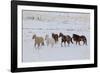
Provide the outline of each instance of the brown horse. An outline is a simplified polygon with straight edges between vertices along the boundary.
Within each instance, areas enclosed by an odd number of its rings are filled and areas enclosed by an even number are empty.
[[[58,41],[58,36],[59,38],[58,34],[52,33],[52,36],[55,41],[56,44]]]
[[[87,40],[85,36],[83,35],[79,36],[81,37],[81,41],[83,41],[83,46],[84,44],[87,45]]]
[[[83,35],[80,36],[76,34],[73,34],[73,39],[76,43],[77,45],[77,42],[80,46],[80,41],[83,41],[83,45],[86,44],[87,46],[87,40],[85,36]]]
[[[68,35],[64,35],[61,33],[59,33],[59,37],[63,37],[61,39],[61,46],[64,46],[62,44],[63,42],[66,47],[66,41],[68,43],[68,47],[71,42],[73,45],[72,38]]]

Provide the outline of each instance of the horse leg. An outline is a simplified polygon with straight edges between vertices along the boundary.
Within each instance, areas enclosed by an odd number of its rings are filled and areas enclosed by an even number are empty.
[[[40,43],[38,43],[38,50],[40,46]]]
[[[85,39],[83,42],[83,46],[85,43]]]
[[[72,37],[71,39],[71,43],[73,44]]]
[[[34,43],[34,47],[36,48],[36,43]]]
[[[63,42],[61,42],[61,47],[63,47],[63,44],[62,46]]]
[[[68,47],[70,45],[70,41],[68,41]]]
[[[86,41],[86,46],[87,44],[87,39]]]
[[[80,42],[79,40],[79,44],[80,46]]]
[[[86,41],[85,39],[84,44],[87,45],[87,40]]]
[[[84,38],[83,40],[83,45],[87,44],[86,43],[86,40]]]
[[[44,46],[44,42],[42,42],[43,47]]]
[[[66,42],[64,42],[64,46],[66,47]]]
[[[76,40],[76,44],[77,46],[77,42]]]
[[[51,47],[55,46],[54,45],[54,43],[51,43]]]
[[[55,40],[55,43],[57,43],[57,40]]]
[[[47,42],[47,46],[49,46],[49,42]]]
[[[84,44],[87,45],[87,39],[85,38],[84,40]]]

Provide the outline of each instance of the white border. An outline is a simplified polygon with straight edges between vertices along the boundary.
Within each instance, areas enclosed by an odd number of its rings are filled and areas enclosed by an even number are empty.
[[[68,8],[63,8],[51,7],[47,7],[33,6],[27,6],[19,5],[18,8],[18,13],[17,11],[18,19],[17,17],[18,27],[17,28],[18,32],[18,36],[17,34],[18,40],[18,44],[17,42],[18,46],[18,52],[17,50],[18,57],[17,55],[18,68],[33,67],[47,66],[51,66],[64,65],[70,65],[83,64],[87,64],[94,63],[94,10],[90,9],[82,9]],[[27,10],[35,10],[50,11],[58,11],[62,12],[60,11],[65,12],[79,12],[86,13],[90,13],[90,38],[91,36],[90,41],[90,49],[91,47],[90,54],[90,60],[78,60],[64,61],[60,61],[46,62],[36,62],[26,63],[22,63],[22,42],[21,44],[22,40],[22,36],[21,38],[22,32],[22,9]]]

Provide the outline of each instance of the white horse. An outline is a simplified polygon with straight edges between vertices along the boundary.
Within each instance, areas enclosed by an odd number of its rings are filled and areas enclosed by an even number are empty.
[[[45,38],[47,46],[51,45],[51,47],[53,47],[55,43],[55,40],[53,38],[49,38],[49,35],[46,35]]]

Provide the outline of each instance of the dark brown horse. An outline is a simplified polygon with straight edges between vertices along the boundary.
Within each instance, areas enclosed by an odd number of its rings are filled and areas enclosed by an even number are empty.
[[[64,46],[62,45],[64,42],[65,47],[66,45],[66,41],[68,43],[68,47],[71,42],[73,45],[72,38],[68,35],[64,35],[61,33],[59,33],[59,37],[61,37],[61,46]]]
[[[87,40],[85,36],[83,35],[79,36],[81,35],[73,34],[73,39],[76,43],[77,45],[77,42],[80,46],[80,41],[83,41],[83,45],[86,44],[87,46]]]
[[[58,34],[52,33],[52,36],[55,41],[56,44],[58,41]]]

